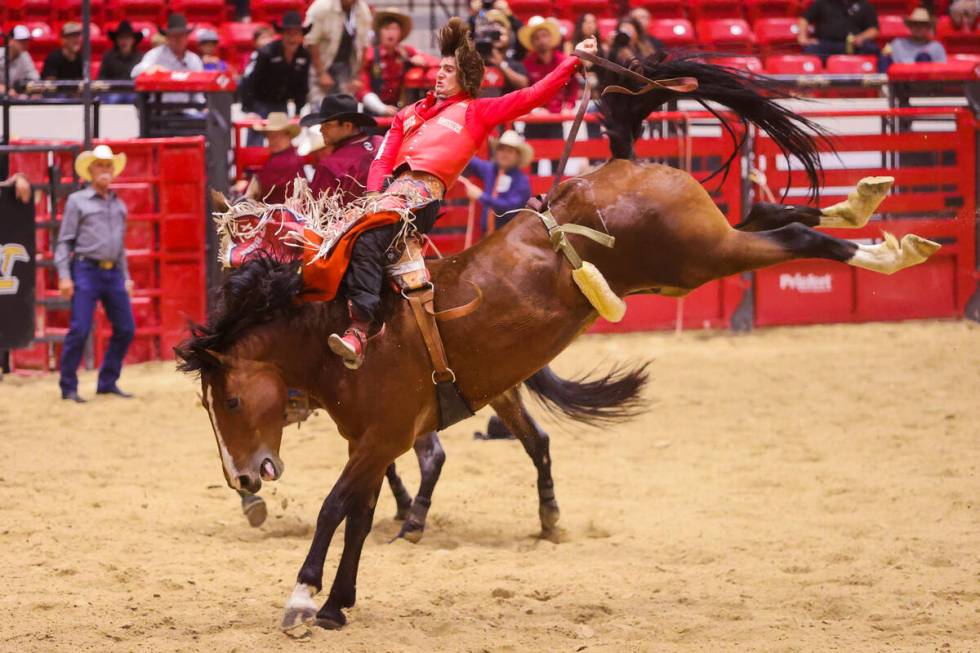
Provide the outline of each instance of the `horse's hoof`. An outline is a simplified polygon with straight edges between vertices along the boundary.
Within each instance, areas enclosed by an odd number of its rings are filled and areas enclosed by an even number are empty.
[[[280,627],[282,631],[287,632],[299,627],[312,625],[317,620],[318,607],[312,597],[316,592],[315,588],[301,583],[296,585],[285,607]]]
[[[258,527],[262,525],[267,518],[267,507],[263,498],[257,495],[248,495],[242,497],[242,510],[251,527]]]
[[[560,518],[560,511],[557,502],[553,500],[539,505],[539,515],[541,523],[542,531],[546,533],[551,531],[556,528]]]
[[[914,234],[908,234],[901,240],[901,248],[908,265],[913,265],[923,262],[941,248],[940,244],[929,240]]]
[[[315,624],[319,627],[329,630],[337,630],[345,626],[348,621],[342,611],[338,608],[325,605],[316,615],[315,620]]]
[[[414,544],[418,543],[421,540],[424,533],[424,525],[411,521],[406,521],[403,525],[396,539],[404,539]]]

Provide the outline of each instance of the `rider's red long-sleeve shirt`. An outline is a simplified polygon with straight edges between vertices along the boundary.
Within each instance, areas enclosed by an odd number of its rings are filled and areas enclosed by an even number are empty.
[[[534,85],[494,98],[473,99],[462,93],[440,101],[430,92],[424,99],[400,111],[395,117],[368,174],[367,191],[379,191],[388,176],[406,166],[413,170],[428,172],[439,178],[448,190],[469,161],[476,153],[493,128],[513,120],[546,103],[559,92],[579,67],[579,58],[569,57],[550,73]]]

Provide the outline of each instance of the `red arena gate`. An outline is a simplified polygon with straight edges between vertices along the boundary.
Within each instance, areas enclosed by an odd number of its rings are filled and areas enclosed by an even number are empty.
[[[755,276],[755,324],[759,326],[961,316],[976,285],[976,202],[975,119],[964,109],[900,109],[885,111],[807,112],[809,118],[834,118],[835,131],[855,131],[847,126],[863,119],[863,124],[882,124],[886,129],[867,130],[875,133],[848,133],[832,139],[840,159],[824,154],[826,170],[822,206],[842,200],[862,176],[893,175],[897,182],[871,222],[860,230],[829,230],[833,235],[854,240],[866,239],[880,241],[885,230],[899,238],[911,232],[941,243],[944,247],[927,262],[888,276],[831,262],[817,261],[794,262],[759,271]],[[769,138],[758,137],[755,146],[756,165],[765,172],[770,189],[778,196],[789,183],[791,194],[787,203],[801,203],[803,176],[796,172],[790,181],[783,159]],[[908,130],[914,120],[923,130],[913,132]]]
[[[126,203],[129,213],[126,238],[128,264],[135,287],[132,303],[136,325],[136,336],[125,361],[132,362],[173,358],[173,346],[185,337],[187,319],[203,320],[206,311],[205,208],[205,149],[203,136],[119,141],[97,141],[127,155],[127,166],[111,187]],[[59,306],[56,274],[51,264],[59,226],[52,222],[51,227],[39,226],[37,232],[38,272],[37,285],[37,342],[29,348],[13,352],[13,362],[19,368],[49,369],[56,366],[60,355],[60,339],[67,331],[69,314],[63,304]],[[16,153],[11,156],[11,170],[25,173],[35,184],[48,176],[48,153]],[[99,364],[112,330],[100,307],[93,327],[95,364]],[[63,185],[75,181],[71,153],[52,154]],[[39,225],[51,220],[46,201],[35,206]],[[64,205],[63,197],[56,207],[54,219],[60,220]]]

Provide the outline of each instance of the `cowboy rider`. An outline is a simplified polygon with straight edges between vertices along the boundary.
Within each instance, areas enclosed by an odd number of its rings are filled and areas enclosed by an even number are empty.
[[[461,19],[453,18],[439,32],[439,43],[442,56],[434,90],[423,99],[397,113],[369,171],[367,192],[377,194],[379,211],[366,215],[359,220],[364,228],[356,236],[339,289],[348,300],[350,323],[343,335],[331,334],[328,341],[331,351],[342,357],[347,368],[356,369],[362,365],[369,327],[378,317],[386,252],[399,230],[401,217],[394,209],[412,209],[415,229],[425,234],[433,227],[441,200],[494,128],[515,119],[546,103],[563,88],[583,64],[577,57],[570,57],[534,85],[494,98],[476,98],[483,78],[484,63],[469,37],[469,29]],[[304,267],[304,277],[314,288],[318,288],[316,264],[322,261],[315,261]],[[575,47],[593,55],[597,49],[595,38],[588,38]]]

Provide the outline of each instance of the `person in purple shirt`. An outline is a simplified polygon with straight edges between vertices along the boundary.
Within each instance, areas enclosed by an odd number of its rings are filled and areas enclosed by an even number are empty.
[[[493,162],[474,157],[470,162],[459,180],[465,187],[468,197],[472,200],[480,202],[482,206],[480,219],[481,231],[485,234],[501,227],[515,216],[507,212],[525,207],[531,195],[530,179],[522,170],[533,160],[533,150],[518,133],[510,129],[497,140]],[[469,180],[465,175],[475,175],[481,178],[483,184],[482,188]],[[492,209],[494,213],[494,221],[492,227],[488,225],[488,212]]]
[[[303,175],[304,160],[292,144],[292,140],[300,133],[300,126],[291,122],[285,113],[273,112],[263,123],[252,129],[265,135],[268,141],[271,153],[269,159],[251,180],[245,193],[250,198],[262,200],[270,204],[282,203],[292,194],[293,182],[297,177]]]
[[[366,130],[377,125],[374,118],[357,110],[357,100],[349,94],[327,95],[322,101],[319,112],[309,114],[301,119],[301,124],[312,129],[318,129],[326,147],[332,148],[331,154],[318,160],[311,186],[313,194],[344,192],[345,202],[361,197],[365,191],[369,168],[378,151],[382,140],[380,136],[372,135]]]

